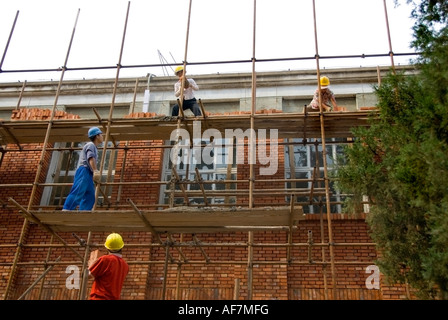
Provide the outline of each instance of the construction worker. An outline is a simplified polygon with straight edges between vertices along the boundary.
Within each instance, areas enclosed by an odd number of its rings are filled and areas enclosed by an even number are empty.
[[[190,78],[186,79],[184,67],[180,66],[175,69],[175,74],[180,79],[175,83],[174,88],[174,92],[176,97],[181,97],[182,81],[184,82],[183,89],[183,100],[182,104],[183,110],[190,109],[195,116],[200,116],[201,112],[200,108],[194,95],[194,91],[200,90],[198,86],[194,80]],[[179,112],[179,105],[177,104],[173,106],[172,112],[172,116],[178,116]]]
[[[103,137],[102,132],[98,127],[93,127],[88,130],[88,137],[91,141],[85,144],[80,155],[80,164],[75,174],[74,181],[71,190],[66,199],[63,207],[63,211],[75,210],[79,204],[79,210],[84,211],[88,211],[93,208],[95,201],[95,191],[94,182],[99,182],[101,178],[97,165],[98,153],[97,146],[103,142]]]
[[[129,266],[122,256],[122,249],[124,246],[124,242],[120,234],[116,233],[110,233],[106,239],[104,245],[108,252],[109,253],[98,258],[98,250],[93,251],[90,257],[89,264],[89,275],[94,278],[94,279],[89,297],[90,300],[119,300],[124,281],[129,271]]]
[[[320,79],[321,96],[322,106],[322,111],[331,111],[338,106],[335,97],[334,93],[329,89],[330,82],[329,78],[323,75]],[[319,88],[317,88],[315,92],[312,100],[307,107],[307,112],[320,112],[319,105]]]

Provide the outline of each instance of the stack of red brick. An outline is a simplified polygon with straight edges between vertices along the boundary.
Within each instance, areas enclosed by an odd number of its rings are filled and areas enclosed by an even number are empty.
[[[19,109],[13,110],[11,116],[11,120],[50,120],[52,111],[50,109],[28,108],[23,108]],[[53,120],[62,119],[80,119],[79,115],[70,114],[64,111],[55,111]]]
[[[155,113],[149,112],[135,112],[124,116],[124,118],[149,118],[157,117],[161,116]]]
[[[206,112],[207,117],[208,116],[210,116],[217,115],[215,116],[224,115],[231,115],[229,116],[236,115],[250,115],[251,113],[251,111],[236,111],[232,112],[218,113],[214,113]],[[256,111],[256,114],[267,114],[278,113],[282,113],[282,111],[281,110],[273,109],[264,109]]]

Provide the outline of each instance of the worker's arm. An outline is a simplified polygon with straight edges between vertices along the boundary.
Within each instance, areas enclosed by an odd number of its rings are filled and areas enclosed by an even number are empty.
[[[90,277],[94,278],[90,271],[91,266],[98,260],[100,253],[98,249],[93,251],[90,254],[88,262],[89,276]]]
[[[89,162],[91,169],[92,167],[93,173],[93,180],[98,183],[101,179],[101,174],[97,168],[95,158],[91,157],[90,159],[89,157]]]
[[[333,97],[332,95],[331,100],[333,107],[334,108],[338,107],[338,105],[334,96]]]
[[[97,165],[94,157],[90,157],[92,158],[89,158],[89,163],[91,168],[94,172],[97,171]]]
[[[189,83],[191,88],[196,91],[200,89],[199,88],[195,81],[192,79],[188,79]]]
[[[180,96],[181,92],[181,86],[179,81],[177,82],[176,82],[174,86],[175,92],[175,96],[178,97]]]

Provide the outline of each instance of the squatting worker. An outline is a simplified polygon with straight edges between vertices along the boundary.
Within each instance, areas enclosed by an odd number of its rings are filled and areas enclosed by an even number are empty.
[[[79,210],[88,211],[93,208],[95,201],[95,191],[94,182],[100,182],[101,176],[97,167],[98,153],[97,146],[103,142],[103,137],[102,132],[98,127],[93,127],[88,130],[88,137],[91,141],[85,144],[80,155],[80,164],[76,171],[72,187],[66,199],[63,207],[63,211],[71,210],[75,210],[79,204]]]
[[[180,66],[175,69],[175,74],[180,79],[175,83],[174,88],[174,92],[176,97],[181,97],[182,80],[184,84],[183,95],[183,100],[182,104],[183,110],[190,109],[195,116],[200,116],[201,112],[200,108],[194,95],[194,91],[200,90],[198,86],[194,80],[190,78],[186,79],[185,72],[184,67]],[[178,116],[179,112],[179,105],[177,104],[173,106],[172,112],[171,116]]]
[[[330,111],[338,106],[336,101],[335,96],[331,89],[329,88],[330,82],[329,78],[325,76],[320,78],[321,93],[322,107],[323,111]],[[319,87],[315,91],[313,98],[309,105],[307,107],[307,112],[319,112]]]
[[[124,246],[124,241],[120,234],[116,233],[110,233],[106,239],[104,245],[109,253],[98,258],[96,257],[98,250],[92,252],[89,262],[89,275],[93,277],[94,279],[89,298],[91,300],[119,300],[120,298],[124,281],[129,271],[129,266],[122,256],[122,249]]]

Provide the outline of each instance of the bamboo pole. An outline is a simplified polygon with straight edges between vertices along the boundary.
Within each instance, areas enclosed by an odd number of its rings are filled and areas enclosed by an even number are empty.
[[[84,257],[82,265],[82,275],[81,286],[78,294],[78,299],[81,300],[86,300],[87,298],[87,287],[89,276],[89,270],[88,261],[90,256],[91,244],[91,232],[88,232],[85,251],[84,252]]]
[[[163,284],[162,295],[162,299],[165,300],[167,299],[166,295],[167,279],[169,259],[170,254],[169,251],[169,245],[166,245],[165,248],[165,256],[164,267]]]
[[[286,243],[253,243],[252,246],[255,247],[277,248],[284,247],[302,247],[308,245],[304,242],[294,243],[284,242]],[[84,244],[69,244],[65,245],[57,243],[45,244],[23,244],[23,248],[59,248],[66,247],[77,248],[84,247]],[[248,242],[236,242],[226,243],[222,242],[216,243],[204,242],[200,242],[201,247],[246,247]],[[338,247],[357,247],[362,246],[371,247],[375,247],[376,243],[356,242],[339,242],[332,245]],[[163,247],[164,243],[155,243],[130,243],[126,244],[126,248],[144,248]],[[196,243],[193,241],[173,243],[172,247],[190,247]],[[329,243],[323,242],[321,243],[314,243],[314,247],[328,247]],[[17,246],[17,244],[2,244],[0,248],[13,248]],[[105,246],[104,244],[96,243],[90,243],[92,248]],[[24,265],[38,265],[46,262],[37,262],[39,263],[32,262],[22,263]],[[75,261],[70,263],[73,264],[79,263],[79,261]],[[13,263],[9,263],[10,266]],[[8,265],[7,263],[2,265]]]
[[[332,245],[333,244],[332,223],[331,209],[330,202],[329,183],[327,166],[325,137],[324,116],[322,105],[320,77],[319,54],[318,46],[317,25],[316,13],[315,0],[313,0],[313,9],[314,31],[315,41],[317,72],[317,76],[319,95],[319,107],[320,111],[319,113],[321,129],[321,137],[323,158],[324,176],[326,199],[327,223],[328,232],[330,257],[331,265],[332,282],[333,298],[335,293],[336,285],[336,280],[334,260],[334,249]]]
[[[319,222],[320,230],[321,244],[325,244],[325,239],[324,224],[323,213],[322,198],[323,197],[319,196]],[[325,300],[329,300],[328,290],[327,267],[327,265],[322,265],[323,280],[324,286],[324,296]],[[314,169],[314,177],[320,176],[320,170],[317,168],[320,168],[320,164],[318,154],[318,146],[319,145],[315,144],[316,163]],[[326,247],[321,245],[321,257],[322,261],[326,261]],[[318,188],[322,187],[321,186],[321,181],[317,181]],[[319,174],[315,174],[318,169]],[[312,183],[314,187],[314,182],[312,182]]]
[[[48,124],[44,141],[41,153],[39,164],[37,168],[34,182],[32,190],[29,199],[28,210],[30,210],[33,203],[41,173],[47,146],[48,143],[53,120],[64,76],[74,36],[79,15],[80,9],[78,10],[75,21],[70,40],[62,70],[55,97],[50,118]],[[21,246],[19,245],[16,250],[14,258],[14,262],[10,272],[10,274],[6,288],[4,298],[6,300],[10,292],[12,286],[12,282],[15,277],[16,265],[20,257],[21,251]],[[25,240],[29,226],[28,218],[25,218],[23,223],[19,240],[19,244],[22,244]]]
[[[391,61],[391,66],[394,74],[396,73],[394,61],[394,55],[392,47],[392,43],[390,31],[388,15],[387,8],[386,0],[383,0],[383,3],[385,15],[385,19],[387,32],[389,47],[389,53]]]
[[[20,92],[18,102],[17,100],[16,110],[19,110],[20,109],[20,105],[25,89],[27,82],[26,80],[25,80],[22,85],[21,90]]]
[[[305,260],[295,260],[288,262],[285,260],[272,261],[258,260],[252,260],[252,263],[258,265],[282,266],[283,265],[287,266],[296,265],[319,265],[324,266],[329,264],[329,262],[320,260],[320,261],[313,260],[311,264],[307,259]],[[206,262],[203,260],[190,260],[186,262],[170,262],[171,264],[208,265],[236,265],[243,266],[247,265],[247,261],[223,260],[219,261],[217,260],[213,260]],[[50,261],[47,263],[43,262],[22,262],[17,265],[24,266],[34,266],[57,265],[63,266],[64,265],[73,265],[79,263],[75,261],[59,261],[61,262]],[[335,261],[335,265],[370,265],[375,263],[374,259],[370,260],[364,260],[342,261]],[[137,260],[127,260],[128,265],[156,265],[165,264],[164,260],[153,261]],[[0,263],[0,266],[11,266],[11,263]],[[307,242],[305,244],[307,248],[310,246]],[[313,247],[317,244],[313,243]]]
[[[18,17],[19,14],[19,10],[17,10],[15,18],[7,41],[2,58],[0,62],[0,71],[3,71],[2,68],[6,55],[8,49],[15,27]]]
[[[129,14],[130,4],[130,0],[128,3],[123,32],[120,50],[115,79],[112,97],[111,105],[109,111],[109,115],[107,123],[107,128],[104,139],[103,144],[103,151],[102,156],[100,161],[100,165],[99,172],[101,173],[103,172],[104,164],[106,158],[107,146],[109,141],[110,135],[111,122],[112,120],[115,103],[116,93],[117,93],[118,81],[121,67],[121,63],[125,40],[128,20]],[[97,201],[99,193],[99,188],[101,188],[101,184],[97,184],[96,187],[95,197],[96,201],[92,210],[95,210],[97,206]]]
[[[179,263],[177,266],[176,283],[176,300],[181,300],[181,293],[180,286],[181,276],[182,268],[182,264]]]
[[[331,59],[343,59],[360,58],[364,59],[369,58],[373,58],[390,57],[390,52],[386,53],[366,54],[335,55],[320,56],[320,60]],[[252,63],[252,59],[247,59],[243,60],[229,60],[207,61],[196,61],[188,62],[188,65],[210,65],[225,64]],[[299,56],[301,57],[273,58],[257,59],[257,63],[262,63],[292,61],[296,61],[315,60],[315,56]],[[56,72],[61,70],[58,68],[40,68],[38,69],[24,69],[2,70],[2,73],[14,73],[37,72]],[[168,66],[176,66],[180,63],[173,63],[169,64],[152,64],[122,65],[122,68],[130,69],[135,68],[154,68]],[[94,67],[79,67],[67,68],[66,71],[101,70],[107,70],[116,69],[116,66],[98,66]],[[417,52],[403,52],[399,53],[394,53],[394,56],[417,56],[422,53]]]
[[[255,64],[256,60],[255,56],[256,30],[256,0],[253,0],[253,31],[252,54],[252,80],[251,101],[250,134],[250,138],[248,154],[248,160],[250,168],[249,187],[249,208],[253,208],[254,204],[253,194],[255,178],[254,174],[255,152],[254,120],[254,116],[256,111],[256,79]],[[247,265],[248,273],[248,285],[247,293],[248,291],[247,299],[252,301],[253,295],[253,247],[250,245],[253,241],[253,231],[248,231],[248,240],[249,244],[248,249],[248,261]]]
[[[124,153],[121,170],[120,177],[120,182],[123,182],[124,178],[124,174],[126,165],[128,152],[129,148],[129,141],[126,141],[124,149]],[[135,104],[138,86],[138,79],[136,79],[136,84],[135,82],[133,101],[130,107],[129,114],[133,113],[135,109]],[[118,187],[117,196],[117,204],[120,202],[122,190],[123,185],[121,183]]]

